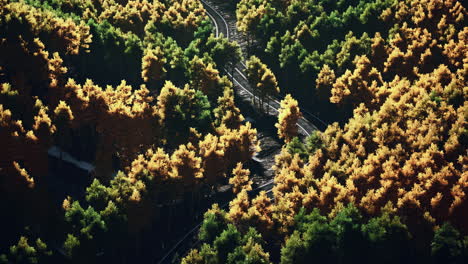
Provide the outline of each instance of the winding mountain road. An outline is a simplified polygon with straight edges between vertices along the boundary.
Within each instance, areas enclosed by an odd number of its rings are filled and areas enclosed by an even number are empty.
[[[193,243],[193,239],[196,235],[203,222],[201,222],[187,232],[157,263],[159,264],[170,263],[178,251],[179,253],[187,250],[186,246],[189,242],[192,249],[199,242]],[[235,67],[233,77],[229,72],[225,70],[226,74],[231,78],[238,93],[241,94],[246,94],[250,98],[255,97],[246,76],[245,76],[244,72],[247,67],[244,62],[240,62]],[[200,0],[203,4],[207,12],[207,14],[213,23],[215,36],[219,36],[222,34],[229,39],[231,36],[228,24],[224,17],[217,10],[204,0]],[[318,130],[316,124],[322,128],[327,127],[326,123],[316,116],[307,111],[301,110],[303,117],[298,120],[299,133],[304,136],[309,136],[311,131]],[[274,185],[274,180],[272,179],[262,185],[249,192],[249,196],[254,197],[261,191],[265,191],[270,197],[272,194],[272,189]],[[269,108],[275,113],[279,113],[280,103],[277,98],[272,98],[270,101]],[[221,208],[226,208],[228,203],[221,205]],[[315,124],[310,120],[315,120]]]
[[[222,34],[229,39],[231,35],[228,24],[224,17],[213,7],[205,1],[201,0],[204,6],[206,11],[212,22],[215,29],[215,36],[218,36]],[[298,120],[299,133],[306,136],[309,136],[311,131],[318,130],[317,126],[323,128],[324,128],[328,125],[318,117],[307,111],[301,109],[302,114],[303,112],[303,117]],[[250,95],[250,97],[255,97],[252,92],[252,89],[243,71],[247,68],[244,62],[241,62],[235,67],[233,76],[227,71],[225,71],[229,77],[233,80],[235,87],[241,90],[241,92],[246,93]],[[274,113],[278,113],[280,107],[280,103],[277,98],[271,98],[269,108],[272,109]]]

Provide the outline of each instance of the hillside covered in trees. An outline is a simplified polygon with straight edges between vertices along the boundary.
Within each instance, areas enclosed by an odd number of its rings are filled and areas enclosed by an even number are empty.
[[[396,1],[300,1],[241,0],[236,4],[237,28],[244,36],[248,51],[257,56],[273,70],[283,91],[289,93],[281,103],[277,126],[279,135],[286,143],[280,155],[276,156],[274,184],[271,195],[266,191],[254,196],[246,191],[239,192],[227,210],[215,206],[206,212],[199,236],[202,245],[187,254],[181,263],[465,263],[468,259],[468,155],[468,127],[466,121],[468,114],[468,45],[467,8],[459,1],[420,0]],[[295,97],[303,107],[322,113],[328,121],[335,121],[324,132],[316,131],[302,143],[297,137],[297,120],[301,115]]]
[[[13,263],[88,263],[146,261],[163,253],[176,230],[198,210],[202,199],[219,185],[228,183],[228,177],[239,162],[246,162],[258,149],[256,130],[243,117],[234,102],[232,83],[220,74],[218,68],[240,59],[239,45],[222,37],[218,38],[211,34],[213,28],[200,1],[196,0],[132,1],[78,1],[34,0],[18,1],[0,0],[0,202],[2,216],[0,262]],[[174,218],[184,219],[174,223]]]
[[[304,263],[468,263],[468,7],[460,0],[251,0],[209,1],[234,27],[240,44],[225,37],[202,0],[0,0],[0,209],[2,213],[0,244],[0,263],[158,263],[211,264]],[[284,145],[274,159],[272,183],[257,190],[255,162],[264,166],[266,158],[257,158],[265,129],[276,131],[275,139]],[[298,121],[314,123],[302,113],[312,112],[329,124],[323,131],[299,131]],[[241,84],[234,77],[245,57],[244,77],[253,97],[242,101]],[[196,230],[196,242],[187,240],[189,229]],[[243,117],[248,113],[257,121],[253,125]],[[173,252],[174,245],[192,249]],[[268,123],[272,114],[277,124]]]

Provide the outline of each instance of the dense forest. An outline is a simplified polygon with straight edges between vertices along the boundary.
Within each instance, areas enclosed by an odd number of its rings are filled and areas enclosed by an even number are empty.
[[[189,264],[256,263],[468,263],[468,9],[461,0],[252,0],[208,1],[233,20],[239,42],[218,33],[219,27],[202,0],[0,0],[0,209],[3,213],[0,240],[0,263],[156,263],[172,252],[172,246],[187,243],[186,248],[164,262]],[[282,146],[274,158],[272,187],[261,191],[253,163],[265,161],[257,157],[266,129],[271,129]],[[245,80],[251,87],[252,98],[243,102],[235,72],[245,58]],[[298,122],[311,122],[304,113],[312,112],[329,125],[325,129],[300,132]],[[194,242],[179,239],[201,221]],[[280,101],[277,110],[273,105],[275,97]]]
[[[220,76],[218,68],[241,58],[239,46],[223,37],[217,38],[211,34],[213,28],[199,0],[176,1],[90,1],[12,1],[0,0],[0,7],[0,125],[0,184],[2,220],[0,260],[9,263],[44,263],[69,261],[79,263],[126,261],[143,255],[147,258],[163,250],[161,246],[179,226],[173,225],[173,217],[190,219],[203,197],[225,181],[237,163],[247,161],[258,148],[256,130],[248,123],[243,123],[243,117],[234,102],[232,83],[225,77]],[[63,157],[71,157],[85,164],[78,168]],[[55,149],[56,158],[51,157]]]
[[[237,29],[244,34],[248,51],[261,58],[277,75],[281,88],[301,100],[306,108],[332,110],[342,116],[325,115],[328,120],[341,121],[330,124],[324,132],[315,131],[304,143],[293,137],[298,133],[295,123],[301,114],[296,100],[288,94],[282,102],[277,126],[279,135],[287,144],[276,158],[273,196],[264,192],[253,196],[242,190],[225,211],[217,206],[206,212],[198,238],[204,243],[185,257],[181,263],[375,263],[465,263],[468,259],[468,203],[466,197],[468,190],[468,127],[466,121],[468,114],[468,28],[466,24],[467,9],[458,1],[417,0],[401,1],[300,1],[241,0],[236,5]]]

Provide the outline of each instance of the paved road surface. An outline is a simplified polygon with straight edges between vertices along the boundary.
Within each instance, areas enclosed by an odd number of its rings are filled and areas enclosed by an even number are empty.
[[[218,36],[221,34],[228,38],[231,37],[231,33],[229,30],[228,24],[222,15],[218,11],[205,1],[201,0],[202,4],[203,3],[208,15],[212,21],[215,28],[215,35]],[[299,133],[306,136],[310,135],[310,131],[318,130],[317,127],[324,128],[328,125],[316,116],[309,112],[304,110],[301,110],[303,114],[302,118],[298,120]],[[240,93],[248,93],[252,97],[254,96],[252,90],[246,77],[244,73],[246,66],[244,62],[240,62],[235,69],[234,77],[233,81],[236,86],[236,88],[241,89]],[[277,114],[280,104],[278,98],[273,98],[270,102],[270,110]],[[230,73],[226,73],[231,77]]]
[[[215,35],[218,36],[222,34],[229,39],[230,36],[229,28],[227,22],[224,18],[218,11],[203,0],[201,0],[215,28]],[[246,94],[251,97],[254,97],[252,90],[244,73],[246,66],[244,62],[240,62],[235,69],[234,77],[227,73],[233,81],[239,93]],[[318,130],[314,123],[323,128],[327,126],[327,124],[314,115],[306,111],[302,111],[304,116],[298,121],[299,133],[305,136],[309,136],[311,131]],[[176,252],[181,251],[184,245],[192,239],[197,234],[202,222],[201,222],[184,235],[157,263],[159,264],[166,263],[170,263]],[[254,197],[261,191],[267,191],[268,196],[272,197],[272,190],[274,183],[272,179],[261,186],[249,192],[249,196]],[[277,114],[280,104],[277,98],[273,98],[270,103],[270,110]],[[225,204],[220,207],[225,208],[229,204]],[[185,252],[178,252],[183,254]]]

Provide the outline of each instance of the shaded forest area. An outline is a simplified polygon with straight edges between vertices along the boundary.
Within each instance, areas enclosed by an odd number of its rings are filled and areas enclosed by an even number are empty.
[[[422,5],[436,6],[437,10],[430,10],[418,7],[418,1],[403,1],[385,0],[365,1],[303,0],[305,1],[255,0],[253,1],[232,1],[235,8],[237,2],[237,29],[244,34],[248,44],[249,53],[260,57],[276,74],[283,93],[292,93],[307,110],[318,114],[320,118],[329,123],[339,120],[342,125],[351,117],[355,105],[344,104],[336,105],[338,98],[330,103],[330,88],[323,85],[323,78],[333,78],[328,82],[356,68],[355,57],[364,55],[372,60],[376,35],[388,41],[401,32],[405,27],[427,29],[430,40],[437,39],[441,33],[446,34],[449,27],[456,40],[458,33],[463,34],[465,10],[460,1],[449,1],[453,9],[441,10],[445,1],[436,2],[424,1]],[[420,63],[434,67],[443,64],[450,68],[453,63],[446,62],[443,55],[444,45],[451,40],[451,35],[444,35],[445,40],[440,40],[434,47],[422,46],[413,48],[415,53],[407,53],[403,46],[397,46],[413,64]],[[388,66],[377,67],[385,81],[392,81],[395,75],[408,76],[401,73],[413,71],[403,67],[399,70],[400,61],[396,58],[388,61]],[[444,16],[445,29],[438,29],[437,25]],[[420,61],[420,53],[426,52],[425,59],[432,61]],[[432,70],[428,68],[419,69],[419,73],[428,73]],[[379,60],[386,60],[385,54],[377,54]],[[454,17],[452,21],[444,11],[451,12]],[[462,50],[458,50],[459,55],[463,57]],[[378,61],[382,65],[385,61]]]
[[[149,262],[161,256],[177,235],[189,225],[205,200],[214,194],[219,186],[227,184],[234,168],[240,163],[248,161],[259,148],[255,129],[243,117],[234,102],[232,83],[225,77],[220,76],[218,69],[241,58],[239,46],[223,37],[213,37],[213,28],[199,0],[130,1],[99,0],[93,1],[23,0],[19,1],[0,0],[0,11],[0,209],[4,214],[0,240],[0,263],[55,263]]]
[[[254,197],[242,190],[224,211],[215,205],[206,213],[199,234],[201,245],[188,253],[182,263],[410,263],[465,263],[468,259],[468,154],[468,101],[468,45],[467,8],[459,1],[417,0],[398,1],[262,0],[231,1],[237,15],[237,27],[244,35],[249,53],[258,56],[275,74],[282,91],[287,94],[281,104],[277,124],[279,136],[285,139],[285,146],[276,159],[273,195],[263,192]],[[303,108],[321,112],[320,117],[331,123],[324,132],[316,131],[302,143],[298,138],[296,123],[301,114],[295,97]]]
[[[222,36],[214,37],[212,24],[201,0],[0,0],[0,210],[4,212],[0,229],[0,263],[152,263],[160,259],[198,221],[196,217],[206,210],[193,249],[172,261],[185,264],[258,263],[467,263],[468,257],[468,44],[467,9],[460,0],[231,0],[230,6],[248,50],[245,74],[255,96],[251,104],[261,112],[269,109],[269,97],[282,96],[275,127],[284,146],[275,158],[271,190],[256,192],[248,162],[261,150],[256,128],[244,119],[234,97],[234,86],[222,70],[232,71],[243,59],[240,45]],[[310,136],[300,139],[297,122],[309,110],[330,124],[324,131],[310,131]],[[226,208],[214,203],[220,195],[234,195]],[[228,184],[232,191],[218,192]]]

